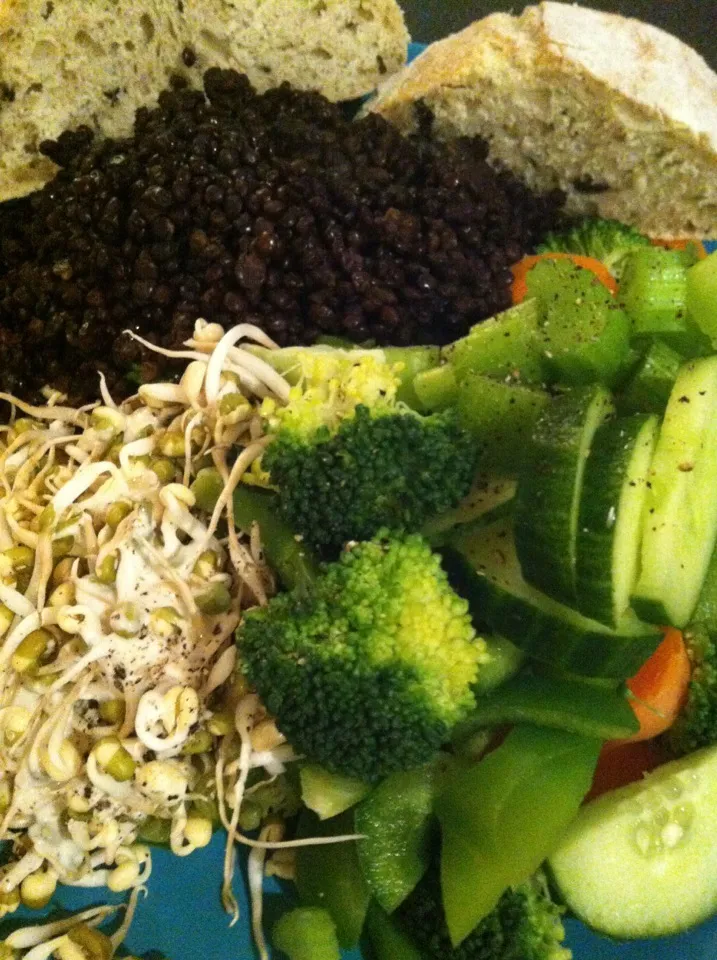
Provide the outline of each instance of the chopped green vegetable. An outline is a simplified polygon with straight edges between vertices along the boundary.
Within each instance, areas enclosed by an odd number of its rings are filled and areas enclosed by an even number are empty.
[[[545,259],[537,263],[527,276],[528,295],[537,299],[541,316],[538,337],[543,351],[544,361],[553,381],[562,384],[580,386],[597,382],[609,387],[614,386],[623,374],[630,349],[630,322],[627,315],[613,296],[591,271],[576,265],[570,260]]]
[[[397,914],[395,928],[419,947],[421,960],[571,960],[572,954],[563,944],[566,933],[560,917],[564,911],[552,902],[544,875],[539,874],[504,893],[493,910],[470,932],[458,947],[453,946],[449,936],[441,903],[438,872],[433,870]],[[379,953],[378,960],[395,960],[391,955]],[[405,960],[413,960],[409,953]]]
[[[674,756],[682,756],[717,743],[717,646],[704,627],[698,623],[694,627],[685,631],[683,636],[692,667],[692,672],[686,700],[675,723],[665,735],[665,741]]]
[[[328,566],[307,594],[296,592],[275,597],[266,608],[249,611],[237,635],[244,672],[293,746],[307,757],[333,771],[373,783],[395,770],[408,769],[430,760],[458,720],[471,710],[474,700],[471,690],[483,661],[489,658],[484,642],[476,638],[466,602],[453,592],[436,556],[419,536],[383,537],[347,549],[337,563]]]
[[[370,892],[363,876],[359,862],[356,841],[346,841],[337,843],[301,846],[297,852],[296,880],[299,897],[304,906],[325,908],[335,925],[338,942],[344,948],[352,948],[358,943],[364,923],[370,899]],[[305,812],[300,819],[298,833],[301,838],[340,836],[351,835],[355,833],[353,812],[348,811],[329,821],[319,821],[313,814]]]
[[[456,405],[461,426],[472,436],[478,451],[478,459],[481,469],[516,475],[521,465],[531,436],[538,419],[548,406],[550,399],[548,394],[543,390],[508,382],[502,382],[480,374],[468,373],[461,380],[457,388]]]
[[[617,397],[618,408],[621,413],[650,413],[663,414],[668,403],[670,394],[681,367],[685,362],[685,358],[661,340],[654,340],[649,346]]]
[[[304,804],[318,815],[321,820],[331,819],[349,809],[364,798],[370,792],[371,786],[358,779],[327,771],[317,764],[303,764],[300,771],[301,793]]]
[[[367,935],[376,960],[426,960],[425,954],[417,948],[410,938],[398,925],[393,918],[389,917],[374,901],[369,908],[366,925]]]
[[[562,731],[517,725],[499,747],[478,763],[457,763],[442,779],[434,807],[442,830],[441,883],[447,923],[453,945],[461,943],[494,909],[507,888],[526,882],[552,850],[576,814],[591,784],[602,741]]]
[[[271,485],[279,489],[281,511],[286,522],[307,544],[328,558],[333,558],[347,541],[369,539],[383,528],[412,532],[419,529],[428,518],[456,504],[468,492],[475,470],[477,453],[471,436],[463,429],[452,411],[423,417],[399,400],[404,359],[394,362],[382,351],[339,351],[326,348],[288,348],[296,383],[285,406],[266,400],[263,413],[275,438],[264,455],[262,465],[269,473]],[[264,358],[279,368],[290,363],[281,351],[269,351]]]
[[[539,384],[543,382],[545,372],[538,335],[539,311],[535,299],[527,299],[522,303],[473,327],[468,335],[444,349],[443,356],[450,364],[458,380],[469,373],[480,374],[508,382],[517,382],[525,384]]]
[[[477,699],[476,709],[454,732],[454,741],[469,737],[478,729],[517,723],[529,723],[607,740],[629,737],[638,731],[639,724],[623,690],[599,686],[577,679],[567,680],[523,673],[504,684],[493,692]]]
[[[384,910],[391,913],[406,899],[428,868],[433,800],[437,770],[434,764],[413,770],[393,774],[376,787],[368,797],[357,807],[355,814],[355,828],[364,838],[358,842],[359,861],[373,895]]]
[[[688,313],[703,333],[710,338],[713,348],[717,346],[717,250],[702,261],[697,263],[688,270],[687,279],[687,305]]]
[[[283,915],[274,927],[272,939],[274,946],[285,953],[289,960],[340,960],[340,950],[336,935],[335,926],[328,912],[324,908],[296,908]]]
[[[549,233],[543,242],[537,249],[538,253],[560,252],[587,256],[602,262],[616,279],[620,279],[627,255],[633,250],[650,246],[650,240],[631,227],[615,220],[588,217],[564,231]]]
[[[269,566],[276,572],[285,587],[305,589],[316,576],[318,565],[312,553],[303,542],[287,525],[280,516],[277,496],[267,491],[241,485],[235,491],[233,497],[234,518],[236,526],[249,534],[254,523],[258,524],[261,536],[262,548]],[[200,471],[191,488],[201,509],[211,513],[223,489],[223,484],[219,474],[214,468],[207,468]]]

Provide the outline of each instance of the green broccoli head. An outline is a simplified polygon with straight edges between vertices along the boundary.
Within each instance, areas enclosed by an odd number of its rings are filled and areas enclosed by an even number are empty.
[[[544,241],[537,249],[538,253],[559,252],[576,254],[591,257],[602,262],[616,278],[620,278],[625,259],[630,252],[639,247],[650,245],[650,240],[631,227],[614,220],[595,218],[585,218],[566,231],[549,233]]]
[[[485,642],[475,636],[466,604],[451,588],[438,558],[418,535],[383,536],[347,549],[338,562],[328,565],[310,590],[276,596],[265,609],[249,611],[237,634],[239,650],[245,674],[296,750],[332,771],[374,782],[394,771],[418,766],[432,757],[455,725],[475,704],[471,690],[481,663],[488,660]]]
[[[665,736],[666,742],[671,752],[677,756],[685,755],[704,747],[717,743],[717,649],[707,630],[700,626],[696,626],[684,632],[684,638],[692,666],[692,673],[685,704],[675,723]]]
[[[266,483],[279,490],[282,518],[309,546],[326,559],[333,559],[347,541],[371,539],[381,528],[414,532],[433,516],[456,505],[468,491],[475,474],[478,451],[472,437],[460,426],[454,412],[423,417],[398,400],[403,362],[392,363],[382,350],[345,350],[317,347],[267,351],[264,355],[292,384],[287,404],[266,400],[261,408],[268,432],[276,437],[247,481]]]
[[[551,901],[544,875],[538,874],[524,884],[505,892],[496,907],[458,947],[451,944],[441,903],[439,871],[433,867],[396,914],[399,924],[416,944],[427,960],[571,960],[572,954],[563,944],[565,932],[561,919],[561,909]]]
[[[461,428],[453,411],[424,417],[407,410],[378,413],[361,405],[332,432],[325,426],[306,439],[291,431],[281,431],[263,459],[273,482],[279,489],[282,514],[286,522],[316,551],[326,557],[334,556],[347,541],[370,539],[381,528],[416,531],[433,516],[456,505],[469,491],[476,468],[476,446],[468,434]]]

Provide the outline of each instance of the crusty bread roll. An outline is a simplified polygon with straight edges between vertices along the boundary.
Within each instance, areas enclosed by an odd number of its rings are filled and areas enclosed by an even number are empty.
[[[43,185],[55,173],[56,167],[36,151],[41,140],[56,138],[63,130],[85,124],[108,135],[121,136],[130,133],[136,107],[152,103],[173,74],[182,74],[197,86],[209,66],[232,67],[247,74],[254,85],[262,90],[287,80],[304,89],[317,89],[333,100],[357,97],[372,91],[381,77],[405,64],[408,36],[397,0],[235,0],[0,0],[0,200],[21,196]]]
[[[569,211],[621,219],[654,236],[679,238],[717,236],[717,77],[698,54],[676,38],[652,26],[620,16],[550,1],[527,8],[520,17],[497,13],[432,46],[411,65],[386,82],[369,107],[408,132],[420,122],[419,102],[432,112],[435,132],[443,138],[478,134],[488,139],[491,159],[508,167],[535,189],[560,188],[566,192]]]
[[[196,0],[187,7],[194,46],[205,66],[213,64],[232,66],[248,75],[254,87],[261,92],[286,80],[298,89],[319,90],[333,101],[351,100],[372,92],[381,80],[403,67],[406,61],[409,36],[397,0],[260,0]]]

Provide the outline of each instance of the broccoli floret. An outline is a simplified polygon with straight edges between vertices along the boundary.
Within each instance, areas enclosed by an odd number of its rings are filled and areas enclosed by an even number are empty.
[[[650,240],[631,227],[614,220],[595,218],[586,218],[564,232],[549,233],[543,243],[537,248],[538,253],[561,252],[587,256],[601,261],[616,278],[620,279],[625,259],[630,252],[637,248],[650,245]]]
[[[523,884],[505,892],[496,907],[461,944],[455,947],[451,944],[442,907],[438,869],[433,867],[396,914],[397,921],[428,960],[571,960],[573,953],[563,945],[565,932],[561,919],[562,910],[551,900],[544,876],[540,874]]]
[[[717,743],[717,647],[707,631],[701,626],[696,626],[684,632],[684,639],[692,667],[692,672],[686,702],[675,723],[666,735],[666,742],[671,752],[677,756],[685,755],[704,747]]]
[[[249,611],[237,634],[240,656],[246,676],[297,751],[331,771],[375,782],[393,771],[413,768],[429,760],[475,703],[471,690],[481,663],[488,660],[485,641],[476,637],[465,601],[452,591],[438,558],[419,535],[380,535],[374,540],[352,546],[334,563],[327,566],[310,589],[279,595],[265,609]]]
[[[371,539],[381,528],[414,532],[434,515],[455,505],[468,493],[476,470],[477,448],[471,436],[461,427],[454,412],[422,416],[395,399],[401,381],[395,365],[388,363],[381,351],[343,351],[323,349],[290,351],[302,371],[285,407],[268,401],[263,409],[270,430],[276,437],[262,459],[261,469],[268,471],[268,482],[279,490],[282,516],[303,540],[325,558],[333,558],[347,541]]]

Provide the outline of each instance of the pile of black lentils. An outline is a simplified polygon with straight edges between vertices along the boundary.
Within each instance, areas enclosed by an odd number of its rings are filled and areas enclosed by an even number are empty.
[[[100,369],[117,397],[135,391],[137,380],[172,375],[165,362],[123,334],[129,327],[162,346],[176,346],[189,337],[198,316],[229,326],[241,321],[256,322],[281,344],[310,343],[323,334],[383,344],[446,343],[509,304],[509,267],[558,219],[561,197],[537,197],[514,179],[489,168],[483,142],[467,139],[446,145],[433,140],[428,114],[417,136],[404,138],[377,116],[351,122],[342,109],[319,96],[283,87],[258,96],[245,78],[232,71],[209,70],[204,92],[187,89],[178,81],[160,96],[157,109],[139,109],[131,139],[95,141],[87,128],[65,134],[41,147],[62,168],[53,182],[29,198],[0,206],[0,384],[27,398],[49,382],[77,401],[95,398]]]

